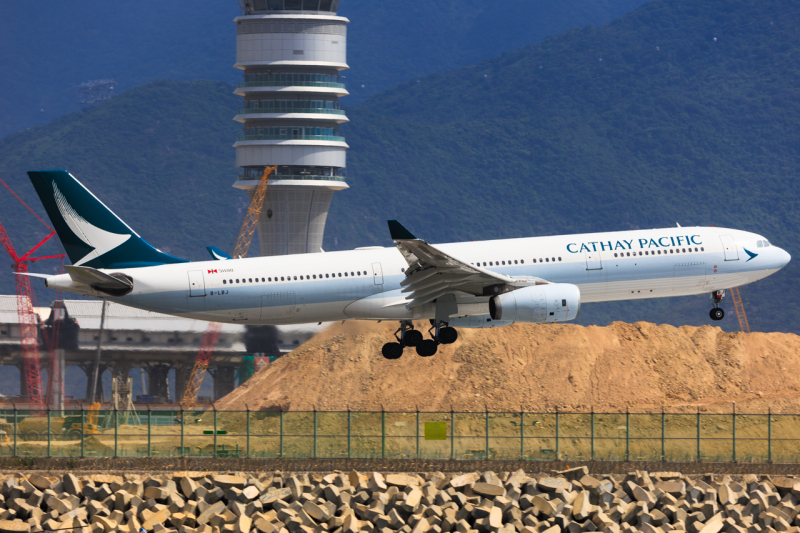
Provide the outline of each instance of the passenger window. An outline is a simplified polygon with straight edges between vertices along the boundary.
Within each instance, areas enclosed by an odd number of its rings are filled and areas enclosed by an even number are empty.
[[[296,281],[297,280],[297,276],[294,276],[294,280]]]
[[[537,260],[535,259],[533,259],[533,263],[536,264],[537,262]]]
[[[618,255],[616,252],[614,255],[615,258],[619,256]]]
[[[301,280],[303,280],[303,276],[301,274],[300,279]]]
[[[524,264],[524,260],[520,260],[521,264]]]
[[[562,260],[561,256],[560,258],[559,256],[558,261],[561,262]]]
[[[516,260],[515,259],[514,264],[518,264],[518,261]]]
[[[544,259],[547,261],[545,262],[549,262],[549,258]]]
[[[348,277],[348,275],[345,271],[344,276],[347,277]]]
[[[240,281],[239,279],[236,279],[236,280],[237,285]]]
[[[699,250],[696,246],[695,251],[696,252],[700,251]]]
[[[228,282],[225,280],[223,280],[223,284],[226,284]]]
[[[271,282],[272,280],[271,276],[270,278],[269,276],[268,281]]]
[[[704,247],[701,247],[700,250],[701,252],[704,251]]]
[[[286,279],[283,277],[281,277],[281,281],[284,281]]]
[[[251,283],[253,282],[252,279],[247,280]]]
[[[639,255],[640,256],[644,255],[643,254],[640,250]]]
[[[349,273],[351,274],[351,277],[355,275],[354,274],[353,272]]]

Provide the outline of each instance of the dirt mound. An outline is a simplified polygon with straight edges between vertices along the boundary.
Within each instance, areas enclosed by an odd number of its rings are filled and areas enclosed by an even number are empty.
[[[422,358],[409,348],[399,361],[387,361],[380,356],[381,346],[390,338],[397,324],[349,322],[332,326],[301,347],[263,370],[217,404],[219,409],[283,410],[401,410],[433,410],[550,411],[555,410],[638,411],[667,409],[673,413],[697,410],[729,412],[733,401],[741,412],[800,412],[800,336],[778,333],[724,333],[719,327],[675,327],[667,325],[615,323],[607,327],[568,325],[517,325],[489,330],[459,330],[460,338],[454,345],[442,346],[435,357]]]

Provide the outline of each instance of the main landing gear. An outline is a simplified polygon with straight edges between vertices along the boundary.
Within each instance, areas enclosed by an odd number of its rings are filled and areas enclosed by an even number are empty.
[[[719,321],[723,319],[725,315],[724,310],[719,306],[720,302],[724,299],[725,295],[725,290],[719,290],[712,293],[711,296],[714,306],[711,310],[709,314],[710,318],[715,321]]]
[[[401,321],[401,326],[395,333],[396,342],[386,343],[382,349],[382,354],[384,358],[391,360],[399,359],[403,355],[404,347],[412,347],[416,349],[418,355],[422,357],[430,357],[437,354],[439,344],[450,344],[455,343],[458,338],[458,334],[456,330],[450,327],[445,323],[435,324],[431,320],[432,326],[429,331],[432,339],[424,339],[422,332],[416,330],[410,321]]]

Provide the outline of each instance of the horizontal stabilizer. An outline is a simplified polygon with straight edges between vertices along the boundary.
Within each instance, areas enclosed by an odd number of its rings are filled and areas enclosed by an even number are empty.
[[[234,258],[218,248],[213,246],[210,246],[206,248],[214,260],[229,260]]]
[[[64,266],[73,282],[89,285],[92,289],[114,296],[123,296],[130,293],[133,288],[133,281],[122,275],[112,276],[90,267],[72,266]]]
[[[23,276],[33,277],[46,279],[50,277],[51,277],[51,275],[45,274],[27,273],[15,272],[16,275]]]

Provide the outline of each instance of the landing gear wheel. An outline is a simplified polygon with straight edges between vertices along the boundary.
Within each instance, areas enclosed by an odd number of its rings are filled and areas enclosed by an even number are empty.
[[[416,350],[419,356],[424,357],[430,357],[436,354],[438,347],[437,343],[432,340],[429,339],[421,341],[416,347]]]
[[[441,344],[451,344],[455,343],[458,338],[457,330],[451,327],[440,328],[438,337]]]
[[[382,349],[382,354],[385,359],[390,360],[394,360],[398,359],[402,356],[403,352],[403,346],[398,343],[386,343]]]
[[[405,332],[403,338],[403,342],[406,347],[415,347],[419,345],[423,340],[423,335],[421,331],[415,330],[409,330]]]
[[[710,311],[710,318],[715,321],[718,321],[723,319],[725,315],[724,310],[721,308],[715,308]]]

